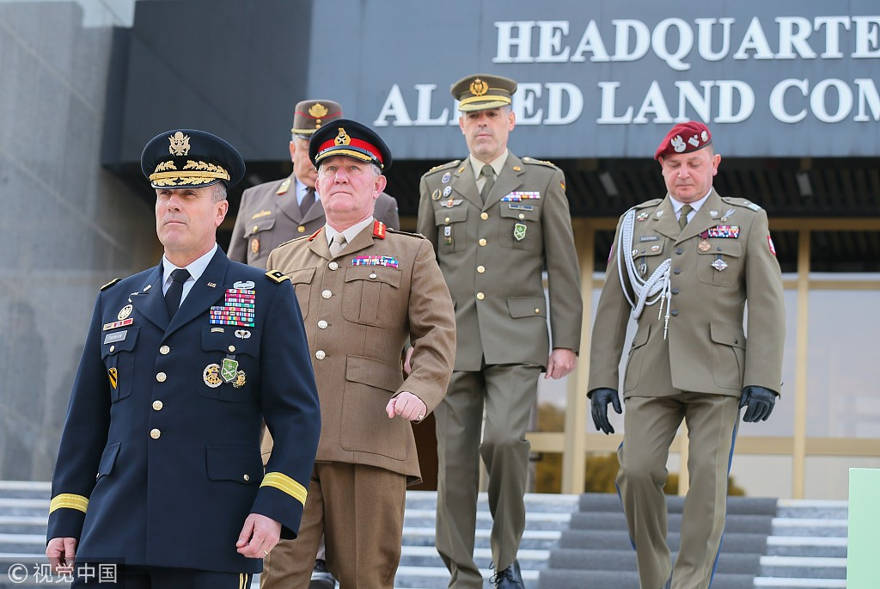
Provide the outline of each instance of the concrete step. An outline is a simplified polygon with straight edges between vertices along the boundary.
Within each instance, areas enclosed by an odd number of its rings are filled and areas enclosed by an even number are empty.
[[[571,529],[592,530],[627,530],[626,520],[622,512],[616,513],[602,513],[598,512],[586,513],[572,513],[571,520]],[[738,515],[727,518],[725,532],[736,533],[752,533],[769,535],[773,529],[772,526],[773,518],[763,515]],[[682,514],[668,514],[668,532],[680,532]]]
[[[562,533],[557,530],[530,530],[526,529],[523,535],[520,547],[528,549],[539,549],[548,550],[556,546]],[[403,531],[403,544],[413,546],[435,546],[435,527],[405,527]],[[488,548],[490,544],[490,529],[477,529],[475,536],[475,548]]]
[[[415,567],[445,567],[434,546],[409,546],[403,545],[400,565]],[[517,558],[520,564],[521,570],[537,570],[544,567],[551,552],[547,550],[521,549],[517,552]],[[476,548],[474,552],[474,559],[478,567],[482,569],[489,569],[492,565],[491,549],[487,548]]]
[[[25,498],[44,499],[48,501],[50,497],[51,483],[47,482],[21,481],[0,481],[0,497],[9,498]]]
[[[12,497],[14,498],[0,496],[0,514],[7,516],[39,516],[47,519],[49,506],[50,502],[48,498],[24,498]]]
[[[12,534],[16,533],[31,534],[45,534],[47,526],[47,516],[14,516],[0,515],[0,533],[5,533]]]
[[[579,495],[570,495],[539,493],[527,493],[524,498],[527,511],[554,512],[565,512],[570,513],[577,510],[579,501]],[[407,491],[406,509],[436,509],[437,493],[433,491]],[[478,510],[489,512],[487,493],[479,493],[477,502]]]
[[[813,557],[832,557],[845,558],[847,554],[847,537],[771,536],[767,540],[767,555],[774,556]]]
[[[754,587],[757,589],[769,588],[776,589],[846,589],[846,580],[822,579],[805,579],[757,577],[754,581]]]
[[[848,520],[842,519],[798,518],[772,518],[772,536],[846,537],[848,532]]]
[[[572,515],[568,513],[526,511],[526,529],[535,530],[561,530],[567,528]],[[405,511],[404,527],[434,527],[436,520],[436,512],[432,509],[414,509]],[[487,511],[477,511],[476,524],[477,529],[491,529],[492,519],[491,514]]]
[[[819,557],[762,556],[760,561],[761,569],[761,577],[797,578],[812,579],[832,579],[837,580],[846,579],[846,558]]]
[[[445,567],[415,567],[403,566],[398,568],[394,586],[400,589],[447,589],[450,577],[449,573]],[[526,589],[538,589],[538,583],[539,571],[533,570],[521,570]],[[491,589],[490,579],[495,572],[490,569],[481,569],[485,589]]]
[[[848,501],[822,500],[802,500],[780,499],[778,503],[777,517],[791,518],[848,519]]]
[[[630,571],[614,571],[566,570],[547,569],[540,572],[539,589],[639,589],[639,583],[638,576],[634,569]],[[711,584],[712,589],[754,589],[752,575],[743,575],[716,573]]]
[[[777,498],[759,498],[731,496],[728,500],[727,511],[729,515],[758,515],[773,516],[777,514]],[[622,508],[618,495],[611,493],[587,493],[580,496],[577,509],[581,512],[599,512],[603,513],[622,512]],[[668,514],[682,514],[684,498],[676,496],[666,496]]]
[[[42,534],[10,534],[0,533],[0,553],[19,554],[29,554],[40,553],[44,551],[46,544],[46,536]]]
[[[634,551],[594,550],[575,550],[560,549],[552,551],[548,565],[550,569],[581,570],[618,572],[636,570],[636,556]],[[718,573],[752,575],[758,575],[761,569],[761,556],[756,554],[728,554],[722,553],[719,557],[716,569]],[[672,554],[672,562],[676,559],[676,554]]]
[[[559,543],[560,548],[588,550],[617,550],[632,551],[632,545],[627,531],[623,530],[594,531],[580,530],[566,530],[561,533]],[[726,533],[723,542],[723,552],[730,553],[757,554],[762,555],[766,553],[765,535],[761,534],[737,533]],[[671,550],[678,551],[680,544],[680,533],[668,533],[667,540]]]

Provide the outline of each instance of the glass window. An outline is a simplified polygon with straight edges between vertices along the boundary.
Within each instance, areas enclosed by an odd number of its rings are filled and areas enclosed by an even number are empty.
[[[810,290],[809,298],[807,381],[808,385],[807,433],[808,437],[837,437],[880,438],[880,363],[877,359],[877,335],[880,331],[880,317],[877,313],[878,290]]]

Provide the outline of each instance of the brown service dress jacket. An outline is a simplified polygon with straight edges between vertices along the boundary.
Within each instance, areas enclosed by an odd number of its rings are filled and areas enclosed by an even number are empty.
[[[311,234],[325,224],[325,214],[320,200],[316,200],[308,211],[301,211],[296,198],[296,179],[292,174],[287,178],[257,185],[244,191],[228,249],[228,255],[230,259],[265,269],[269,253],[277,246],[298,236]],[[385,193],[381,193],[374,204],[374,217],[394,229],[399,229],[398,205],[396,199]]]
[[[665,341],[663,316],[658,318],[659,302],[643,310],[630,348],[624,383],[624,396],[661,396],[674,394],[673,388],[684,391],[739,396],[744,385],[758,385],[780,393],[785,321],[780,267],[772,250],[766,212],[746,199],[720,197],[714,190],[682,232],[679,227],[669,196],[637,205],[632,250],[622,253],[633,257],[644,280],[667,258],[671,258],[671,314]],[[604,387],[618,390],[618,367],[631,309],[622,292],[618,269],[618,239],[621,227],[619,223],[596,316],[592,339],[588,390]],[[743,323],[745,302],[748,302],[747,335]],[[629,289],[625,267],[623,275]]]
[[[384,410],[390,398],[406,390],[418,396],[431,412],[442,400],[452,371],[455,347],[455,323],[453,306],[430,243],[419,235],[384,230],[384,225],[378,222],[360,232],[338,257],[332,258],[324,231],[285,243],[270,254],[267,267],[287,274],[293,283],[304,321],[321,405],[322,428],[316,460],[371,465],[405,475],[414,483],[420,479],[417,451],[411,424],[399,417],[390,420]],[[408,337],[413,347],[412,372],[404,381],[400,354]],[[387,265],[369,265],[386,255]]]
[[[549,313],[553,348],[579,349],[582,314],[579,268],[562,171],[552,164],[527,157],[521,159],[510,153],[484,204],[477,190],[473,170],[467,160],[450,162],[430,170],[421,178],[418,230],[432,242],[455,304],[458,333],[455,370],[479,371],[484,357],[486,364],[532,364],[544,367],[548,359],[547,307],[541,273],[546,269],[549,283]]]

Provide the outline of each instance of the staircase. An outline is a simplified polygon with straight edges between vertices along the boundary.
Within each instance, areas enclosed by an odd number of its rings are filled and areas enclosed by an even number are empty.
[[[724,539],[711,589],[749,589],[763,587],[782,589],[835,589],[845,587],[846,569],[847,502],[785,500],[730,497]],[[573,514],[570,528],[562,533],[558,547],[552,550],[547,569],[540,573],[540,589],[639,589],[635,558],[618,498],[609,494],[585,494],[580,497],[578,513]],[[674,557],[678,549],[683,498],[668,497],[668,541]]]
[[[847,503],[842,501],[802,501],[730,497],[724,541],[712,589],[840,589],[846,587]],[[530,494],[526,496],[527,518],[526,529],[518,556],[527,589],[639,589],[635,561],[618,498],[609,494],[561,495]],[[58,582],[41,583],[33,577],[35,563],[44,562],[45,534],[50,489],[47,482],[0,482],[0,589],[60,587]],[[401,561],[394,587],[401,589],[430,589],[447,587],[449,575],[434,547],[436,492],[409,491],[407,495]],[[479,495],[475,557],[488,586],[492,574],[489,541],[491,522],[485,494]],[[669,497],[669,541],[673,552],[678,549],[682,499]],[[10,566],[26,564],[28,575],[23,584],[10,581]]]
[[[448,587],[449,574],[434,547],[436,492],[410,491],[407,495],[401,561],[395,581],[395,588],[439,589]],[[557,544],[573,513],[578,508],[578,496],[570,495],[528,494],[525,499],[526,505],[526,529],[517,555],[527,589],[534,589],[538,587],[540,571],[545,567],[551,551]],[[495,572],[491,570],[490,531],[492,522],[485,493],[480,493],[478,501],[477,524],[475,547],[475,562],[481,570],[485,587],[491,587],[489,580]]]

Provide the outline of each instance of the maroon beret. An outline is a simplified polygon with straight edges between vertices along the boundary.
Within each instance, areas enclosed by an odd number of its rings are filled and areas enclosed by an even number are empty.
[[[712,142],[711,133],[706,125],[697,121],[688,121],[674,126],[661,142],[656,151],[654,158],[658,159],[663,156],[692,152],[703,148]]]

